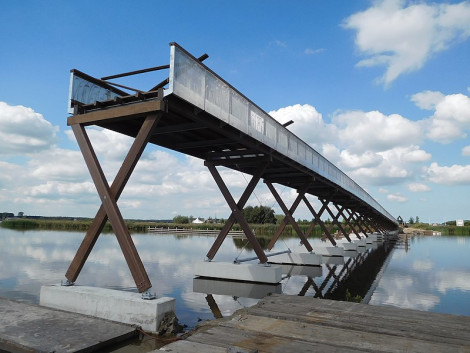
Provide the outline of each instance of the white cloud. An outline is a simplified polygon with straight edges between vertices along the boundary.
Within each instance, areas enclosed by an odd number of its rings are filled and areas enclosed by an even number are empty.
[[[12,106],[0,101],[0,155],[21,155],[38,152],[42,151],[49,148],[56,143],[56,133],[58,128],[53,126],[49,121],[45,120],[43,116],[32,109],[22,106]]]
[[[449,167],[445,166],[439,166],[439,163],[433,162],[426,170],[428,180],[434,183],[448,185],[465,185],[470,184],[470,165],[463,166],[461,165],[453,165]]]
[[[367,57],[358,63],[358,66],[370,67],[375,66],[385,66],[386,70],[380,81],[387,85],[403,74],[420,69],[433,54],[446,49],[456,42],[466,40],[470,35],[470,3],[465,1],[457,4],[428,4],[420,2],[416,3],[403,0],[384,0],[375,1],[371,7],[364,11],[353,14],[344,21],[343,26],[356,31],[355,42],[357,48]]]
[[[441,92],[433,91],[424,91],[415,94],[411,97],[411,101],[413,101],[419,108],[427,110],[433,110],[436,108],[437,104],[444,100],[445,96]]]
[[[325,51],[325,49],[324,48],[320,48],[316,49],[307,48],[304,50],[304,54],[308,55],[312,55],[321,53]]]
[[[405,202],[409,199],[399,193],[394,193],[392,194],[387,195],[387,199],[394,202],[404,203]]]
[[[321,114],[313,106],[306,104],[303,105],[297,104],[296,105],[284,107],[277,110],[269,112],[271,116],[282,124],[292,120],[295,122],[287,128],[303,140],[311,145],[315,148],[319,149],[322,144],[330,141],[332,137],[336,136],[335,126],[325,123]]]
[[[412,192],[426,192],[431,190],[432,189],[428,186],[424,184],[420,183],[412,183],[408,184],[408,189]]]
[[[422,135],[419,124],[405,118],[398,114],[386,115],[378,111],[362,112],[364,111],[350,111],[335,115],[332,121],[341,131],[339,135],[340,141],[344,145],[353,153],[368,151],[382,151],[400,146],[405,146],[420,142]]]
[[[449,143],[457,139],[463,138],[467,137],[466,130],[470,129],[470,97],[462,94],[452,94],[444,97],[435,107],[435,112],[429,121],[427,136],[431,140],[443,143]]]
[[[470,146],[464,146],[466,147],[462,148],[462,155],[465,156],[470,156]]]

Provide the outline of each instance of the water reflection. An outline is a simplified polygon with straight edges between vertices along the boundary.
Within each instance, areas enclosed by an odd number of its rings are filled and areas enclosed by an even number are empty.
[[[153,285],[152,290],[159,296],[170,296],[176,298],[176,313],[181,323],[193,328],[199,320],[211,319],[217,316],[228,316],[238,309],[253,305],[266,293],[278,293],[344,300],[347,292],[364,298],[393,247],[387,243],[358,248],[359,251],[346,252],[344,258],[325,257],[322,266],[283,266],[283,280],[279,286],[263,287],[243,286],[237,283],[210,282],[193,278],[194,264],[202,260],[215,239],[211,236],[186,236],[135,234],[133,239]],[[465,291],[468,304],[470,285],[470,265],[465,261],[469,243],[459,238],[446,238],[448,245],[439,244],[442,240],[434,238],[438,244],[422,239],[411,239],[408,253],[403,247],[395,248],[370,303],[402,306],[437,311],[453,305],[456,294]],[[0,228],[0,296],[35,303],[39,302],[40,285],[59,283],[62,279],[84,235],[80,232],[31,231],[22,232]],[[138,292],[115,236],[111,234],[103,234],[99,238],[77,281],[78,284],[132,291]],[[246,246],[246,239],[227,239],[222,245],[216,256],[216,261],[233,261],[236,256],[253,257],[255,253]],[[278,242],[273,252],[298,247],[298,238],[289,238]],[[311,239],[311,243],[314,248],[322,243],[320,239]],[[459,312],[470,316],[466,309]]]
[[[415,236],[413,237],[403,237],[393,252],[386,270],[382,275],[378,284],[370,300],[370,304],[379,305],[386,305],[430,311],[466,315],[470,315],[470,309],[468,305],[470,298],[470,264],[468,260],[469,247],[465,237],[445,237]]]

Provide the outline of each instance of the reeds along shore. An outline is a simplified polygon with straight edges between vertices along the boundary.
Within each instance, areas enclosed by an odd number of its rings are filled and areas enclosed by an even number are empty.
[[[31,229],[54,230],[77,231],[86,231],[89,227],[92,221],[91,219],[47,218],[32,219],[26,218],[13,218],[1,221],[0,226],[5,228],[26,230]],[[149,227],[183,228],[220,230],[224,224],[210,224],[206,223],[200,224],[186,224],[162,223],[147,221],[140,221],[128,220],[126,222],[128,229],[132,232],[147,232]],[[470,226],[457,227],[453,225],[449,226],[432,226],[423,223],[413,224],[413,229],[426,230],[431,230],[439,232],[443,235],[451,235],[466,236],[470,235]],[[277,224],[252,224],[251,226],[257,236],[261,236],[272,235],[277,228]],[[297,236],[293,228],[289,224],[281,235],[288,236]],[[323,232],[317,224],[310,236],[321,237]],[[299,226],[302,232],[306,232],[310,223],[300,223]],[[111,224],[108,221],[103,230],[105,232],[112,232]],[[232,229],[236,231],[242,230],[237,223]],[[338,231],[338,227],[334,227],[330,232],[334,233]],[[346,231],[350,230],[346,225]]]

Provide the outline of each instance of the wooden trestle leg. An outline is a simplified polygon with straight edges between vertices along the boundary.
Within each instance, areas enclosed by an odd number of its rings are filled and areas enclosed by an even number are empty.
[[[268,162],[261,164],[255,172],[253,176],[239,200],[237,204],[237,209],[242,210],[255,188],[269,163]],[[234,212],[232,211],[224,226],[220,232],[206,256],[211,261],[215,256],[219,249],[229,232],[232,228],[236,220]]]
[[[298,195],[296,199],[292,205],[290,209],[288,209],[278,193],[270,182],[264,181],[270,190],[279,205],[284,212],[285,216],[270,242],[268,245],[268,249],[271,250],[272,249],[288,223],[290,223],[294,229],[301,240],[302,243],[310,253],[314,250],[308,241],[306,236],[303,234],[295,220],[292,216],[298,206],[300,202],[303,198],[310,185],[310,181],[308,181],[302,189],[298,191]]]
[[[333,203],[338,212],[337,215],[334,215],[333,213],[327,205],[328,203],[329,202],[325,201],[324,200],[323,205],[326,205],[326,209],[332,218],[332,224],[336,224],[340,230],[349,242],[351,242],[351,240],[349,237],[349,236],[339,221],[339,217],[344,207],[340,208],[335,204]]]
[[[242,212],[242,206],[240,207],[234,200],[223,180],[220,175],[215,166],[212,162],[206,161],[205,165],[209,170],[224,197],[232,212],[233,217],[238,221],[243,230],[245,235],[252,246],[261,264],[267,263],[268,259],[259,243],[249,225],[245,219]],[[245,204],[247,200],[240,204]],[[245,197],[249,198],[249,194]],[[254,190],[251,190],[250,194]],[[253,185],[256,186],[256,183]]]
[[[304,197],[303,200],[308,208],[312,214],[314,218],[314,220],[309,228],[314,226],[315,224],[319,224],[323,231],[330,241],[333,246],[336,246],[336,242],[333,237],[332,237],[330,232],[325,225],[325,224],[320,218],[327,206],[328,202],[329,201],[325,201],[322,206],[318,213],[316,212],[306,197]]]
[[[66,273],[66,278],[71,282],[75,282],[108,218],[110,221],[139,292],[144,292],[152,286],[131,237],[116,203],[121,194],[143,151],[160,119],[161,114],[151,114],[146,118],[110,188],[109,187],[91,144],[83,126],[79,124],[71,125],[74,133],[100,197],[102,203],[94,219]]]

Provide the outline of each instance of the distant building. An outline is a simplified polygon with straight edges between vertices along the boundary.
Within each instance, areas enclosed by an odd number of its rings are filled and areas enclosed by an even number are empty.
[[[456,220],[456,226],[458,226],[463,227],[464,225],[464,220]]]
[[[21,218],[24,216],[24,212],[18,212],[18,216],[16,217]]]
[[[198,218],[197,218],[191,222],[194,224],[200,224],[204,223],[204,221]]]

